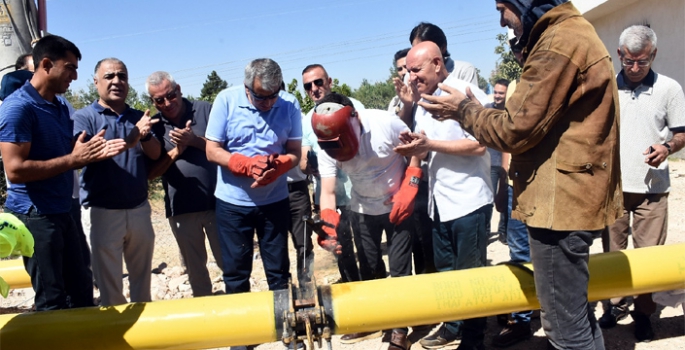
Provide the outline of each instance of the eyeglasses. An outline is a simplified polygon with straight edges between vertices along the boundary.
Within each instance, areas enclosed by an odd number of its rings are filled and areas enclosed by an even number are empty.
[[[318,78],[320,79],[317,79],[312,82],[305,83],[303,84],[304,88],[306,91],[310,91],[312,87],[312,83],[316,85],[318,87],[320,87],[324,85],[324,81],[322,78]]]
[[[647,67],[651,65],[652,61],[651,59],[643,60],[637,60],[623,59],[621,60],[623,67],[628,68],[633,67],[637,62],[638,67],[642,68]]]
[[[248,90],[255,101],[261,101],[270,100],[278,97],[279,95],[280,90],[273,93],[273,94],[266,96],[256,94],[253,90],[246,85],[245,86]]]
[[[162,104],[166,101],[165,100],[170,102],[176,99],[178,95],[176,91],[173,91],[166,94],[166,95],[162,97],[158,97],[154,98],[151,97],[152,101],[156,104]]]

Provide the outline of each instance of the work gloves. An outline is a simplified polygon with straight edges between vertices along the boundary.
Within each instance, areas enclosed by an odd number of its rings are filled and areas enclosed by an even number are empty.
[[[389,218],[390,222],[396,225],[400,224],[412,214],[414,209],[414,201],[419,189],[419,184],[422,174],[421,168],[411,166],[407,168],[399,190],[390,200],[393,204],[393,205]]]
[[[278,154],[267,155],[257,155],[252,157],[248,157],[239,153],[232,153],[227,165],[228,169],[236,176],[252,177],[255,181],[250,188],[254,188],[267,185],[273,182],[280,176],[284,174],[292,168],[292,159],[287,156],[280,157]]]
[[[338,243],[336,229],[340,222],[340,214],[332,209],[323,209],[320,216],[322,220],[328,223],[333,225],[335,227],[331,227],[324,225],[322,228],[326,235],[318,235],[317,240],[318,244],[324,249],[331,252],[335,253],[337,255],[342,255],[342,246]]]

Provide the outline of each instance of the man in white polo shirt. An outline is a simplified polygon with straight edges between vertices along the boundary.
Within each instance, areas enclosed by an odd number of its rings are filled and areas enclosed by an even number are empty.
[[[634,25],[624,30],[620,37],[618,52],[623,69],[617,76],[621,120],[620,154],[623,191],[623,216],[609,227],[609,251],[626,250],[629,235],[631,214],[633,221],[632,225],[633,247],[637,248],[664,244],[667,236],[668,198],[670,187],[668,155],[682,149],[685,142],[685,96],[681,87],[676,81],[653,71],[651,67],[657,52],[657,37],[652,29],[644,25]],[[649,317],[656,309],[650,293],[634,297],[634,310],[631,315],[635,322],[635,336],[638,341],[651,341],[654,336]],[[627,316],[629,310],[624,299],[612,299],[599,321],[601,328],[612,328],[617,321]],[[606,236],[604,238],[605,251],[607,247]],[[672,138],[667,138],[671,132]]]
[[[490,160],[485,147],[462,129],[458,122],[451,120],[440,122],[419,105],[415,115],[416,133],[404,132],[402,138],[405,144],[397,147],[395,151],[406,156],[427,155],[429,179],[429,211],[433,224],[433,241],[435,266],[438,271],[458,270],[484,266],[486,261],[487,232],[486,223],[492,212],[493,195],[490,184]],[[419,93],[439,95],[443,92],[438,87],[439,82],[463,90],[468,86],[483,100],[487,97],[474,85],[447,74],[438,45],[427,41],[415,45],[407,55],[407,68],[410,75],[410,82]],[[461,336],[460,350],[483,349],[485,318],[481,317],[460,321],[445,322],[436,332],[419,341],[427,349],[439,348],[456,344]]]

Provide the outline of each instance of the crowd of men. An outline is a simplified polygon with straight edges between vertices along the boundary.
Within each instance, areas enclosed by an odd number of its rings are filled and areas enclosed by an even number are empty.
[[[329,224],[317,238],[318,245],[336,256],[342,283],[485,266],[493,205],[501,214],[497,231],[510,248],[511,262],[532,262],[543,327],[551,349],[604,349],[602,330],[631,314],[637,341],[654,339],[650,318],[656,307],[649,294],[633,297],[634,311],[629,311],[629,298],[606,300],[602,317],[597,321],[587,298],[589,246],[601,235],[606,252],[626,249],[630,231],[636,248],[666,243],[669,183],[668,156],[685,146],[685,95],[677,82],[650,69],[657,52],[656,33],[646,25],[633,25],[620,34],[618,49],[622,70],[616,75],[609,54],[592,27],[569,1],[495,0],[501,24],[513,30],[512,50],[524,69],[519,81],[498,80],[494,86],[494,102],[484,105],[488,97],[478,89],[476,68],[470,63],[451,59],[443,31],[431,23],[421,23],[409,34],[412,47],[398,51],[394,58],[398,75],[394,80],[397,95],[385,110],[367,109],[358,101],[331,91],[332,78],[320,63],[302,69],[302,86],[316,106],[304,116],[295,97],[285,91],[280,65],[268,57],[251,61],[245,68],[244,85],[222,90],[213,103],[184,99],[180,85],[168,72],[153,72],[144,84],[158,114],[136,110],[126,104],[129,74],[125,63],[115,58],[102,58],[93,69],[99,99],[75,112],[62,96],[76,77],[81,53],[73,43],[56,35],[39,39],[30,55],[21,56],[4,92],[0,109],[0,145],[9,187],[5,211],[16,215],[34,235],[35,255],[23,260],[35,291],[36,311],[94,306],[93,285],[98,285],[101,306],[150,301],[150,275],[154,240],[147,180],[162,176],[166,215],[181,252],[195,298],[213,294],[204,239],[222,270],[226,294],[250,292],[255,234],[270,291],[286,288],[291,278],[287,239],[290,233],[297,253],[298,284],[311,281],[312,233],[301,220],[315,212]],[[419,342],[427,350],[459,344],[459,350],[485,349],[485,317],[445,322]],[[503,327],[491,344],[504,348],[530,338],[532,310],[497,317]],[[388,330],[390,350],[410,349],[407,327]],[[380,331],[342,335],[341,343],[348,344],[382,336]],[[124,261],[130,277],[130,299],[125,298],[121,276]],[[382,236],[387,243],[388,267],[383,259]],[[414,325],[412,331],[433,329],[436,325]]]

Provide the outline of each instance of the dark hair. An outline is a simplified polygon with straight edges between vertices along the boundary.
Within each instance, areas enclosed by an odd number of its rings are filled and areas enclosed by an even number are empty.
[[[17,58],[16,62],[15,63],[15,70],[19,70],[23,69],[27,67],[27,63],[26,62],[28,57],[32,57],[32,54],[30,53],[26,53],[28,54],[23,54]]]
[[[318,103],[318,105],[329,102],[332,103],[336,103],[345,106],[349,106],[353,108],[354,110],[354,106],[352,102],[348,97],[341,94],[335,92],[331,92],[322,98]]]
[[[302,72],[303,75],[308,72],[316,68],[321,68],[327,76],[327,72],[325,68],[320,64],[310,64],[305,67]]]
[[[495,83],[495,85],[502,85],[506,87],[508,87],[510,82],[509,80],[502,78],[503,79],[498,79]]]
[[[443,31],[436,25],[426,22],[422,22],[411,30],[409,41],[411,45],[417,37],[422,41],[429,41],[435,43],[439,47],[442,52],[444,47],[443,58],[444,59],[448,58],[450,55],[447,49],[447,40],[445,35]]]
[[[407,56],[407,55],[410,50],[410,48],[406,48],[396,52],[394,56],[394,63],[398,60]]]
[[[108,58],[105,58],[100,60],[97,62],[95,67],[94,72],[96,78],[98,77],[97,74],[100,67],[102,63],[107,62],[112,62],[116,63],[121,64],[127,72],[127,68],[123,61],[117,58],[111,57]]]
[[[38,67],[43,58],[47,58],[54,61],[67,57],[67,52],[71,52],[80,61],[82,57],[78,47],[70,41],[62,37],[54,35],[49,35],[42,38],[38,41],[33,49],[32,54],[35,66]]]

